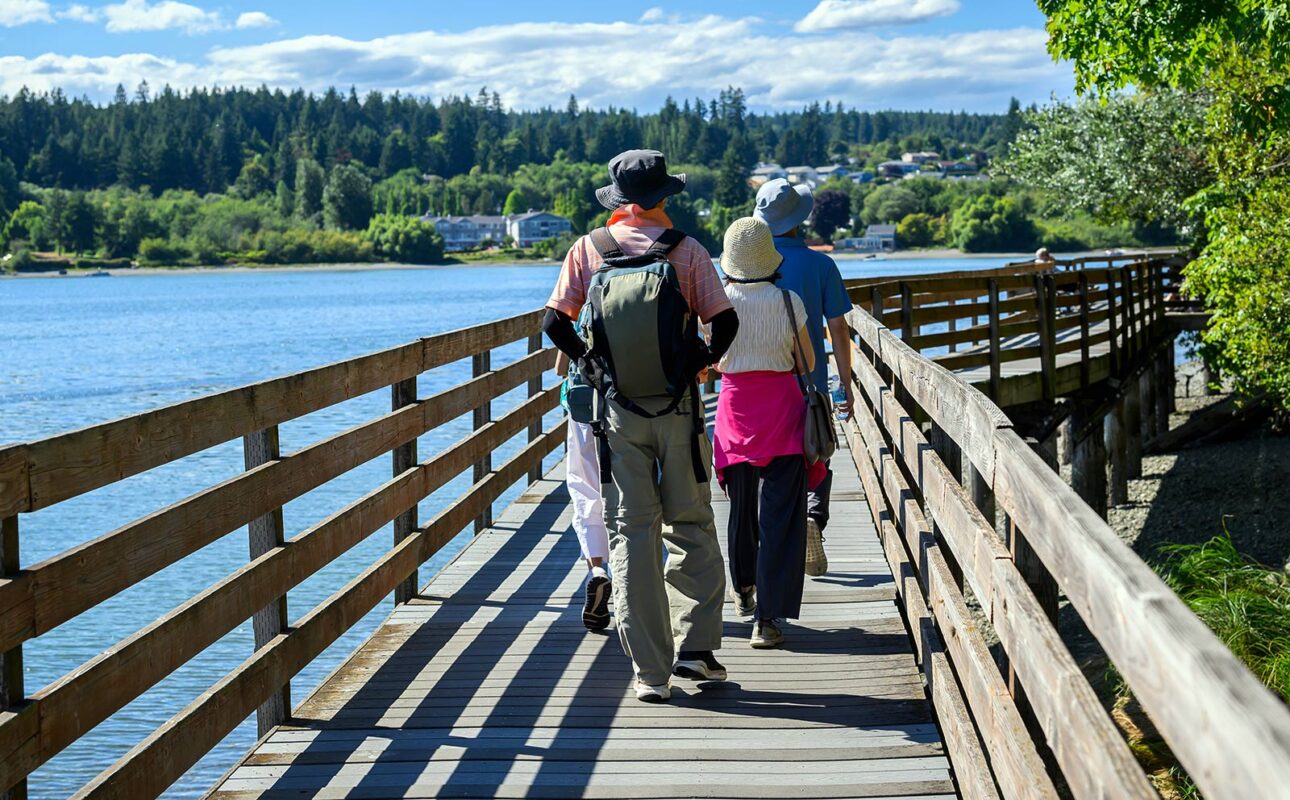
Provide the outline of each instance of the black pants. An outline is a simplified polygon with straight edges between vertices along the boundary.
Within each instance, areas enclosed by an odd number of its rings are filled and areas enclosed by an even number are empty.
[[[757,617],[764,619],[785,619],[799,617],[805,574],[807,500],[805,459],[800,456],[778,457],[763,469],[746,463],[726,467],[724,473],[731,506],[728,528],[729,559],[732,585],[739,588],[755,585],[757,589]]]
[[[808,517],[815,520],[822,532],[826,529],[829,521],[830,499],[833,476],[833,472],[830,465],[823,480],[814,490],[808,492]]]

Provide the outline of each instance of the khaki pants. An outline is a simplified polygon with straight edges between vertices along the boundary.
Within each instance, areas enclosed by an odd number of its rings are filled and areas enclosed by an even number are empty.
[[[610,536],[610,558],[617,625],[622,644],[640,680],[655,686],[669,681],[676,652],[684,650],[717,650],[721,644],[725,576],[712,509],[710,484],[696,481],[691,454],[693,422],[688,412],[648,420],[611,404],[607,414],[613,483],[605,487],[605,507]],[[705,433],[701,443],[706,464],[711,465],[711,445]],[[662,560],[662,547],[667,546],[666,568]],[[689,411],[689,399],[681,407]]]

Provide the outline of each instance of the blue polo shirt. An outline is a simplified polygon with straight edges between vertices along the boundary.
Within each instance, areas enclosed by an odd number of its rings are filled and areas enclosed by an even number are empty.
[[[809,249],[800,237],[775,237],[774,244],[784,259],[779,269],[781,278],[776,285],[798,294],[806,306],[808,331],[815,350],[815,363],[814,380],[820,391],[828,393],[828,370],[824,344],[825,320],[845,315],[853,306],[848,296],[836,263],[825,254]]]

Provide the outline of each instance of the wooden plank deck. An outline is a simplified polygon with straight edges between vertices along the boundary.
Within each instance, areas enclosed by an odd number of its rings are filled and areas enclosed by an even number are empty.
[[[670,705],[641,704],[631,695],[631,669],[614,633],[589,635],[580,624],[582,568],[563,483],[549,478],[535,485],[481,534],[409,604],[399,607],[359,651],[298,708],[291,724],[274,729],[210,794],[217,800],[260,798],[461,798],[465,797],[616,798],[811,798],[892,797],[949,800],[957,794],[894,595],[893,583],[848,453],[838,454],[827,575],[808,581],[803,619],[786,627],[787,643],[781,651],[754,651],[746,645],[751,626],[727,610],[722,658],[731,675],[724,685],[677,681]],[[724,540],[727,505],[717,492],[718,525]]]

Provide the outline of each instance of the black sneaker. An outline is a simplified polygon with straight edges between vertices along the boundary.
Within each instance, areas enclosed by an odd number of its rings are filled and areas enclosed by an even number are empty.
[[[712,651],[680,651],[672,674],[686,679],[700,681],[725,681],[727,677],[727,670],[716,660]]]
[[[601,570],[594,571],[586,584],[586,595],[583,613],[583,622],[587,630],[595,632],[603,631],[609,626],[610,618],[608,606],[612,586],[610,578]]]

